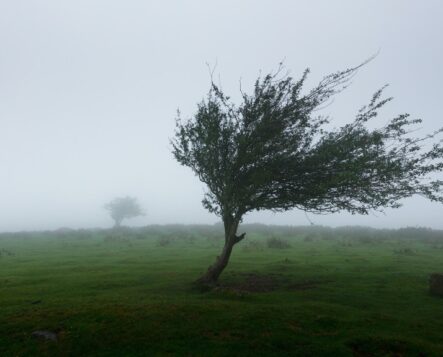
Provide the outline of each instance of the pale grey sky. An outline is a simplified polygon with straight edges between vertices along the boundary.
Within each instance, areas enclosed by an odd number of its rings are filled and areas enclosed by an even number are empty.
[[[387,83],[391,84],[386,93],[396,98],[383,112],[380,121],[400,112],[408,112],[423,119],[422,134],[442,126],[441,103],[443,76],[443,2],[438,0],[342,1],[207,1],[78,0],[74,1],[46,0],[0,1],[0,231],[108,226],[112,224],[102,205],[117,195],[137,196],[148,213],[145,217],[128,222],[137,225],[157,223],[212,223],[218,220],[201,207],[203,186],[189,169],[179,166],[170,154],[169,139],[173,133],[175,113],[179,107],[184,117],[190,117],[210,86],[206,62],[215,64],[224,89],[237,98],[240,76],[245,91],[260,72],[274,69],[283,58],[292,75],[297,76],[308,66],[312,70],[309,83],[315,83],[326,74],[355,65],[380,50],[378,57],[359,72],[349,89],[336,98],[335,103],[326,109],[339,125],[346,123],[377,89]],[[339,225],[369,225],[377,227],[422,226],[443,228],[443,206],[416,197],[404,201],[404,208],[386,211],[386,215],[352,216],[348,214],[309,216],[316,224]],[[293,211],[284,214],[256,213],[248,215],[244,221],[276,224],[309,224],[303,212]]]

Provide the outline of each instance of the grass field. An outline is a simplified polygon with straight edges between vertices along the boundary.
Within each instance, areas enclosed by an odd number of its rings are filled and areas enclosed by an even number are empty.
[[[213,262],[222,245],[222,233],[219,226],[152,226],[142,229],[111,231],[70,231],[0,234],[0,356],[145,356],[168,355],[207,356],[267,355],[332,356],[443,356],[443,299],[428,294],[428,278],[431,273],[443,271],[443,232],[420,229],[408,229],[392,231],[357,228],[289,227],[273,227],[249,225],[240,230],[248,232],[246,239],[236,246],[230,264],[222,276],[220,287],[208,292],[200,292],[192,288],[192,282]],[[37,329],[56,333],[57,342],[32,335]],[[270,238],[289,246],[268,243]]]

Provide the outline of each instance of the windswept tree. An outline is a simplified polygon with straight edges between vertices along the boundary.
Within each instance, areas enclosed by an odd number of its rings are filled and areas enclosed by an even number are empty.
[[[350,123],[335,129],[330,129],[329,119],[319,114],[319,110],[345,88],[360,66],[328,75],[315,87],[307,91],[303,89],[309,70],[306,70],[298,81],[279,71],[257,78],[251,94],[241,92],[241,102],[237,105],[213,82],[206,98],[198,106],[195,115],[186,122],[177,117],[175,134],[172,143],[174,156],[180,164],[190,167],[208,189],[202,202],[205,208],[221,217],[224,224],[225,242],[221,253],[198,282],[205,284],[214,284],[228,263],[233,247],[245,237],[245,233],[237,236],[237,229],[245,214],[257,210],[286,211],[294,208],[315,213],[332,213],[341,211],[362,214],[387,207],[397,208],[401,199],[417,194],[434,201],[443,202],[442,181],[436,179],[434,174],[443,170],[443,147],[434,139],[442,130],[420,137],[414,136],[419,119],[410,119],[409,114],[401,114],[380,124],[377,129],[371,129],[380,109],[393,98],[382,98],[383,88],[375,92],[368,105],[361,108]]]
[[[110,215],[115,223],[115,227],[120,227],[123,220],[140,216],[145,214],[144,213],[136,198],[127,196],[123,197],[116,198],[111,201],[105,205],[105,209],[109,211]]]

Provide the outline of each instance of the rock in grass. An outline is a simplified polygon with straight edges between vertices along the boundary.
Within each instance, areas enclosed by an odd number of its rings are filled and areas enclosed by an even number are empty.
[[[53,332],[44,330],[38,330],[31,333],[31,336],[44,339],[46,340],[50,340],[56,342],[57,340],[57,334]]]
[[[430,294],[436,296],[443,297],[443,274],[434,273],[430,275],[429,284],[429,288]]]

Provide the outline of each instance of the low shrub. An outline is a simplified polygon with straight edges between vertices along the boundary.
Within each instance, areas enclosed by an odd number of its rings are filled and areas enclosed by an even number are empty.
[[[406,256],[416,255],[416,252],[410,248],[401,248],[403,249],[394,250],[394,254],[401,255],[408,255]]]
[[[313,242],[316,238],[317,237],[313,234],[308,233],[304,238],[303,241],[306,242]]]
[[[163,247],[171,245],[175,240],[174,236],[166,235],[158,238],[157,243],[158,246]]]
[[[104,240],[105,243],[118,243],[131,244],[130,239],[117,233],[113,233],[115,234],[110,234],[105,236],[103,240]]]
[[[245,240],[242,244],[242,250],[246,252],[259,251],[263,250],[264,248],[263,244],[261,241],[255,240]]]
[[[290,245],[288,241],[283,239],[274,237],[269,237],[271,238],[268,238],[266,243],[268,248],[277,249],[286,249],[290,248]]]
[[[5,256],[14,256],[16,255],[12,252],[6,249],[2,248],[1,250],[0,248],[0,257]]]

